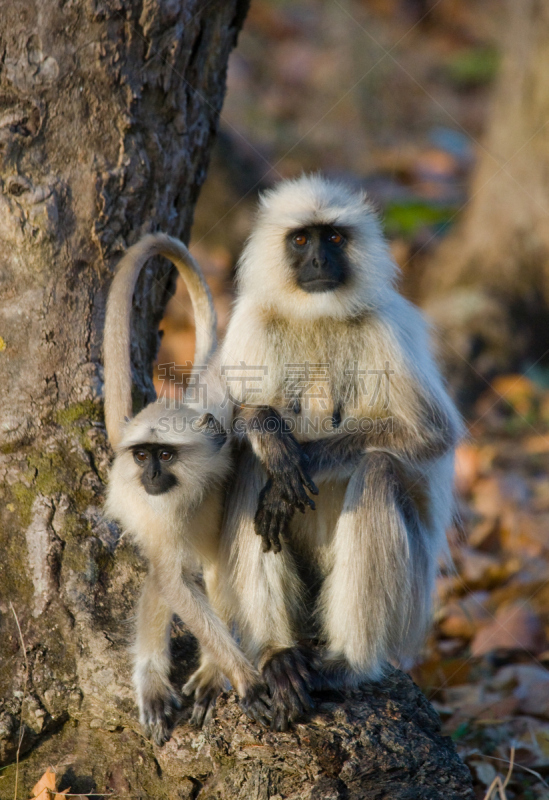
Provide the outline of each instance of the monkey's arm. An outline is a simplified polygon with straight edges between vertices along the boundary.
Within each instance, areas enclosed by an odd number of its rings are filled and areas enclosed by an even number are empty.
[[[179,616],[219,668],[230,680],[240,697],[242,707],[246,714],[259,723],[265,725],[269,724],[271,715],[268,696],[257,671],[242,652],[225,625],[216,613],[206,596],[185,568],[184,553],[178,558],[163,559],[159,557],[152,559],[151,567],[165,603]]]
[[[303,447],[304,452],[309,459],[309,470],[314,476],[320,472],[336,470],[344,465],[348,468],[357,465],[368,450],[383,450],[401,457],[412,463],[418,463],[438,458],[455,446],[459,438],[459,429],[454,420],[437,404],[422,397],[416,405],[417,411],[409,421],[396,416],[389,416],[383,419],[369,420],[365,430],[360,430],[360,423],[356,432],[351,432],[306,443]]]
[[[252,409],[245,408],[241,410],[240,418],[245,421],[245,435],[267,474],[268,479],[259,496],[258,506],[254,521],[256,533],[262,537],[264,551],[280,552],[281,546],[280,537],[288,534],[288,526],[297,508],[303,514],[307,507],[315,509],[314,501],[309,497],[306,490],[316,495],[319,491],[309,475],[308,460],[299,444],[290,431],[282,416],[272,406]]]

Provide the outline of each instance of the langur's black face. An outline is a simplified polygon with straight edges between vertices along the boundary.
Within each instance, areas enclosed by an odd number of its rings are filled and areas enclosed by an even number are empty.
[[[145,443],[132,447],[134,461],[142,470],[140,477],[143,486],[146,492],[151,495],[159,495],[167,492],[180,483],[171,469],[179,456],[174,448],[164,445]]]
[[[298,285],[302,290],[311,293],[316,293],[332,291],[345,284],[350,274],[350,266],[346,250],[348,239],[348,232],[328,225],[316,225],[293,230],[286,237],[286,251]]]

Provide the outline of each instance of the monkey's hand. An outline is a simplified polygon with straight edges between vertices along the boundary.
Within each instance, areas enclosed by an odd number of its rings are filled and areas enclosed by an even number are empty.
[[[320,680],[315,657],[313,651],[301,646],[297,646],[279,651],[269,658],[262,670],[262,674],[269,688],[271,696],[271,729],[278,731],[287,731],[290,725],[311,711],[315,705],[310,693],[316,688]]]
[[[244,697],[240,699],[240,706],[248,717],[252,720],[265,727],[269,727],[272,721],[271,702],[267,687],[262,683],[255,683],[249,688]]]
[[[151,738],[160,747],[170,738],[176,716],[182,705],[180,697],[171,686],[165,684],[152,686],[152,681],[148,686],[142,685],[138,691],[138,702],[140,710],[140,719],[146,735]]]
[[[278,458],[274,463],[266,466],[270,478],[259,494],[258,506],[254,521],[256,533],[263,538],[263,551],[267,552],[271,549],[276,553],[281,551],[281,538],[289,534],[289,525],[296,509],[303,513],[309,508],[315,511],[315,503],[306,490],[313,494],[318,494],[318,489],[307,472],[308,458],[302,451],[300,445],[292,437],[287,439],[285,458]]]
[[[287,536],[289,531],[289,524],[295,512],[295,508],[280,496],[280,491],[271,478],[260,492],[257,511],[254,520],[255,530],[258,535],[262,537],[262,548],[264,553],[271,550],[275,553],[281,552],[281,537]]]
[[[208,724],[212,720],[217,698],[224,687],[225,680],[221,673],[210,663],[206,662],[195,671],[182,689],[183,694],[188,696],[194,694],[194,704],[190,724],[198,728]]]

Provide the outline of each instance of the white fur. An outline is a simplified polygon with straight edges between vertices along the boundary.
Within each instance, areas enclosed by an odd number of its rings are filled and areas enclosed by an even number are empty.
[[[245,247],[238,267],[237,278],[240,291],[237,301],[236,314],[241,303],[247,307],[246,298],[251,299],[254,306],[273,309],[277,314],[286,315],[293,321],[329,317],[344,319],[368,309],[376,308],[390,292],[397,270],[388,257],[387,246],[381,234],[378,220],[365,194],[353,192],[341,184],[328,183],[319,176],[304,177],[283,183],[262,197],[255,227]],[[337,291],[314,294],[307,294],[296,287],[283,253],[284,239],[288,231],[312,224],[340,225],[352,228],[354,240],[350,256],[367,262],[369,268],[354,272],[350,283]],[[223,350],[223,363],[227,363]]]
[[[406,657],[417,651],[428,625],[438,557],[445,551],[445,531],[452,514],[453,447],[461,429],[459,417],[447,394],[431,353],[428,328],[420,312],[395,291],[396,268],[366,196],[315,176],[282,183],[262,198],[256,223],[238,267],[238,294],[220,358],[231,379],[230,390],[236,402],[270,405],[295,422],[296,415],[287,409],[285,376],[289,364],[328,364],[328,374],[317,382],[318,394],[302,406],[298,421],[312,424],[296,436],[304,441],[340,435],[330,428],[332,416],[344,397],[357,396],[356,402],[342,404],[342,426],[356,418],[395,419],[413,442],[427,442],[422,415],[427,407],[437,409],[446,419],[450,430],[447,451],[432,458],[427,449],[419,459],[412,461],[398,443],[366,447],[360,466],[320,476],[316,512],[296,513],[292,523],[292,544],[302,558],[317,565],[323,577],[317,616],[326,640],[325,664],[346,663],[344,683],[381,676],[386,660]],[[220,565],[233,589],[244,646],[256,663],[272,646],[290,646],[310,633],[300,621],[305,617],[296,570],[286,545],[281,554],[261,553],[253,522],[259,491],[267,476],[258,463],[243,458],[237,466],[237,480],[228,500]],[[285,238],[290,231],[319,223],[352,229],[348,251],[352,269],[352,281],[338,290],[310,295],[296,285],[285,255]],[[405,468],[410,494],[426,497],[419,530],[411,529],[389,484],[380,492],[370,470],[385,465],[383,453]],[[382,392],[375,398],[376,377],[367,370],[384,370],[387,363],[391,372],[388,404]],[[353,393],[355,378],[348,371],[352,363],[363,373],[365,393]],[[261,461],[261,446],[253,449]]]
[[[175,612],[196,636],[203,651],[202,665],[185,688],[194,691],[197,700],[209,691],[214,698],[228,677],[243,698],[258,681],[260,676],[241,651],[197,581],[198,571],[206,569],[208,587],[215,596],[216,566],[225,483],[231,466],[230,445],[201,423],[205,411],[204,402],[214,411],[220,407],[222,388],[216,368],[201,375],[200,384],[207,384],[208,395],[190,403],[162,400],[150,404],[133,419],[123,422],[123,415],[131,413],[131,377],[129,347],[131,299],[139,271],[151,255],[162,253],[176,264],[189,288],[194,309],[197,332],[197,357],[202,364],[210,359],[215,345],[215,315],[210,295],[200,270],[182,243],[161,234],[146,237],[128,251],[113,283],[108,305],[105,335],[106,407],[107,430],[116,453],[109,480],[105,510],[109,517],[118,521],[133,538],[148,561],[149,571],[138,606],[136,643],[134,649],[134,679],[141,720],[159,743],[167,736],[170,709],[177,697],[170,683],[169,631],[172,616]],[[153,496],[146,492],[140,480],[141,469],[134,461],[132,447],[153,442],[177,448],[177,456],[170,468],[178,481],[177,485],[161,495]]]

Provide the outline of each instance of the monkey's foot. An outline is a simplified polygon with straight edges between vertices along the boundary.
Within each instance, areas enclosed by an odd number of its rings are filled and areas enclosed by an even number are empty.
[[[269,658],[261,671],[270,691],[272,703],[271,710],[272,715],[271,728],[278,731],[287,731],[290,725],[311,711],[315,705],[310,692],[317,688],[319,677],[315,657],[311,650],[302,646],[297,646],[279,651]]]
[[[259,683],[251,686],[242,699],[240,699],[240,705],[242,709],[249,718],[257,723],[266,727],[270,726],[272,721],[271,700],[266,685]]]
[[[140,710],[140,719],[146,735],[154,741],[157,745],[161,746],[170,738],[177,713],[182,707],[181,699],[171,686],[164,685],[160,687],[140,687],[138,694],[138,702]]]
[[[215,707],[217,698],[223,689],[225,681],[221,673],[212,665],[206,662],[195,671],[182,689],[183,695],[194,695],[194,703],[193,712],[189,724],[199,728],[211,721]]]

